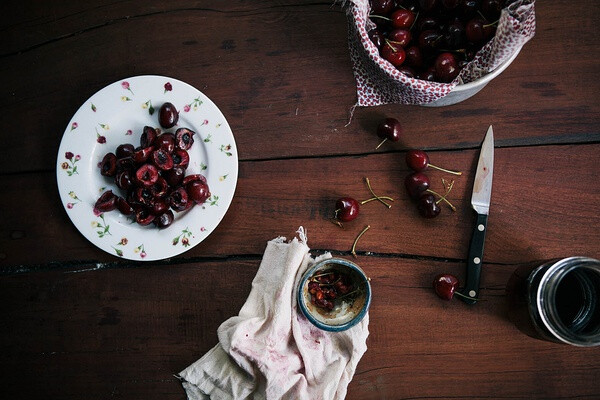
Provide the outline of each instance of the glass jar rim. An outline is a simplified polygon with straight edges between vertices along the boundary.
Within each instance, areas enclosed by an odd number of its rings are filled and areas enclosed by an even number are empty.
[[[541,278],[536,293],[536,305],[539,312],[539,316],[546,329],[557,339],[568,344],[584,347],[595,346],[600,344],[600,327],[590,334],[576,334],[570,330],[559,316],[556,307],[556,293],[559,285],[565,276],[574,270],[579,269],[587,270],[597,274],[600,279],[600,261],[587,257],[574,256],[558,260],[550,265]]]

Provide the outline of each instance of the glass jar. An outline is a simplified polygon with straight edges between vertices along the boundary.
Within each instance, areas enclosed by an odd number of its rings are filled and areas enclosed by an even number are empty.
[[[600,345],[600,260],[584,257],[571,257],[562,259],[522,266],[513,273],[507,285],[507,293],[509,301],[510,318],[520,330],[533,337],[578,346],[586,347]]]

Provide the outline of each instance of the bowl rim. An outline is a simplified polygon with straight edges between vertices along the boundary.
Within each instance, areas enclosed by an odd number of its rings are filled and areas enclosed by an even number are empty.
[[[320,329],[332,332],[337,332],[346,330],[354,326],[364,318],[370,306],[371,300],[371,287],[369,278],[366,274],[357,264],[345,259],[333,257],[319,261],[305,271],[301,279],[297,288],[297,302],[299,307],[306,318],[314,325]],[[351,268],[357,272],[363,277],[366,284],[365,303],[359,313],[349,321],[340,325],[330,325],[322,322],[313,317],[306,307],[304,293],[303,289],[313,272],[327,264],[336,264]]]
[[[467,91],[479,86],[484,85],[488,83],[504,71],[514,60],[518,55],[522,49],[523,45],[519,45],[514,51],[508,59],[507,59],[493,70],[480,77],[479,79],[463,84],[459,84],[455,86],[449,94],[453,92]]]

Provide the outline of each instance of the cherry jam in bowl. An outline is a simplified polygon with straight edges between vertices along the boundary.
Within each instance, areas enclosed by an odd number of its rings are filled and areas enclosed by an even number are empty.
[[[371,302],[371,291],[370,280],[359,266],[347,260],[339,258],[330,258],[316,263],[305,272],[301,279],[298,287],[297,298],[298,306],[306,318],[315,326],[326,331],[341,331],[351,328],[362,320],[366,314]]]

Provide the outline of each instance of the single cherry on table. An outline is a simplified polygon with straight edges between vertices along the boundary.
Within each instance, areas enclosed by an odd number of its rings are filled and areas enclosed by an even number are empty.
[[[402,133],[402,127],[400,123],[397,119],[393,118],[387,118],[377,126],[377,135],[384,140],[375,148],[377,149],[385,142],[388,140],[395,142],[399,141]]]
[[[413,170],[417,172],[423,171],[429,167],[445,172],[456,175],[462,175],[462,172],[449,170],[445,169],[429,163],[429,156],[425,151],[421,150],[413,150],[408,151],[406,155],[406,162],[409,167]]]

